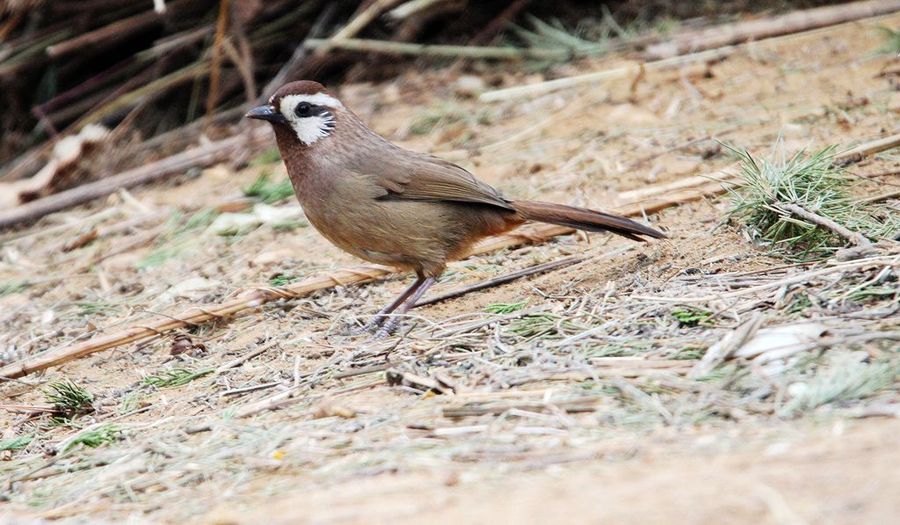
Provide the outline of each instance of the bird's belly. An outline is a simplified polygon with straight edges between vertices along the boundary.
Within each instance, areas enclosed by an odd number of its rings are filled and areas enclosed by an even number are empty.
[[[446,261],[465,251],[472,242],[489,233],[486,228],[502,229],[502,226],[485,224],[486,217],[494,217],[497,211],[485,216],[485,211],[476,207],[448,203],[417,201],[383,201],[373,200],[363,203],[343,199],[331,206],[304,207],[310,223],[332,243],[347,252],[367,261],[428,273],[440,273]]]
[[[318,206],[306,208],[307,217],[312,225],[333,244],[347,252],[370,262],[413,268],[422,259],[442,259],[446,250],[441,241],[440,230],[446,227],[447,219],[433,203],[409,202],[388,202],[370,201],[364,205],[355,206],[353,201],[343,200],[332,206]]]

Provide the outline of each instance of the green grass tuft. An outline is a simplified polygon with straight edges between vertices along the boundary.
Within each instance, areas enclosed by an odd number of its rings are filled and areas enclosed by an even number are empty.
[[[125,414],[141,408],[144,395],[140,390],[135,390],[123,396],[117,408],[117,414]]]
[[[302,277],[284,273],[278,273],[269,278],[269,284],[272,286],[278,287],[287,285],[297,281]]]
[[[803,412],[809,411],[826,404],[861,399],[894,385],[900,368],[895,363],[883,362],[868,363],[859,361],[853,356],[834,357],[829,366],[805,383],[777,413],[783,417],[791,417]]]
[[[706,353],[707,349],[703,348],[693,347],[686,347],[681,349],[676,353],[669,358],[679,360],[698,360],[702,358]]]
[[[885,26],[878,26],[877,30],[882,33],[883,38],[883,42],[876,52],[880,54],[887,54],[897,56],[900,52],[900,30],[895,30]]]
[[[710,320],[713,314],[709,311],[701,308],[691,307],[685,307],[672,310],[670,315],[678,321],[680,327],[695,327],[699,325],[708,325],[712,324]]]
[[[213,209],[204,209],[185,217],[182,213],[176,212],[168,220],[164,230],[157,242],[157,247],[137,264],[138,269],[145,269],[161,265],[166,261],[178,256],[197,242],[191,234],[210,225],[219,213]]]
[[[884,298],[895,297],[900,296],[900,289],[895,282],[887,285],[877,285],[867,286],[861,289],[856,290],[848,296],[848,300],[855,302],[867,302]]]
[[[9,280],[11,281],[0,282],[0,297],[11,294],[20,292],[29,286],[29,282],[22,280]]]
[[[791,302],[787,306],[785,311],[789,314],[795,314],[800,313],[813,306],[812,300],[810,299],[809,295],[803,293],[799,293],[792,298]]]
[[[850,178],[845,176],[842,169],[834,164],[835,147],[828,147],[812,154],[801,152],[780,160],[756,159],[749,152],[726,146],[739,156],[742,187],[728,189],[734,202],[730,215],[745,225],[754,236],[769,244],[782,255],[805,259],[829,256],[837,248],[846,245],[847,241],[834,233],[793,215],[781,206],[785,204],[794,204],[853,230],[871,237],[890,236],[900,228],[900,219],[895,218],[882,222],[876,219],[876,209],[856,204],[849,193]]]
[[[282,159],[278,147],[273,147],[264,151],[251,160],[249,164],[251,166],[261,166],[275,163]]]
[[[293,195],[293,189],[290,180],[286,179],[278,182],[270,180],[271,176],[269,172],[263,172],[258,177],[251,185],[243,189],[245,196],[258,198],[263,202],[269,204],[289,198]]]
[[[499,314],[509,314],[520,310],[527,305],[527,301],[520,301],[522,302],[510,303],[496,303],[489,305],[484,308],[484,311],[488,313]]]
[[[279,222],[272,225],[272,229],[277,232],[289,232],[301,228],[309,226],[309,224],[306,220],[296,219],[292,219],[283,222]]]
[[[562,331],[586,329],[586,327],[581,326],[569,320],[561,318],[559,315],[547,313],[534,314],[527,315],[513,321],[510,325],[508,331],[520,337],[527,338],[540,338],[556,336]]]
[[[30,435],[18,436],[10,439],[0,440],[0,452],[5,451],[14,451],[23,449],[29,445],[33,441],[34,437]]]
[[[89,412],[93,410],[92,404],[94,400],[93,395],[84,388],[67,379],[51,384],[44,390],[45,399],[67,420],[77,415]]]
[[[423,111],[418,114],[410,126],[409,131],[414,135],[427,135],[439,127],[465,120],[469,117],[469,112],[454,104],[444,103]]]
[[[65,452],[73,448],[78,445],[82,445],[89,448],[95,448],[118,441],[122,436],[123,430],[112,424],[105,424],[94,429],[85,431],[78,435],[67,444],[62,451]]]
[[[599,41],[591,41],[586,38],[583,30],[566,28],[559,20],[554,20],[550,23],[544,21],[530,14],[527,18],[532,29],[528,29],[513,24],[512,30],[519,38],[529,46],[535,48],[566,50],[574,56],[598,55],[606,53],[610,50],[609,33],[601,35]],[[610,16],[609,21],[613,22],[615,29],[624,31]]]
[[[175,368],[153,375],[147,376],[141,381],[145,385],[160,388],[182,386],[187,384],[194,380],[214,372],[214,368],[206,368],[198,370],[193,370],[182,368]]]
[[[103,314],[109,314],[113,313],[117,310],[117,306],[112,304],[100,301],[82,301],[74,303],[78,310],[77,315],[82,316],[93,316]]]
[[[586,358],[615,357],[624,357],[637,355],[642,352],[647,351],[648,347],[643,343],[635,341],[631,341],[627,344],[609,343],[587,346],[582,355]]]

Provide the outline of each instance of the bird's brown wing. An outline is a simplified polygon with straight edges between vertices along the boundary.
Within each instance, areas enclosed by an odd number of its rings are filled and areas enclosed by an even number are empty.
[[[385,163],[375,168],[375,183],[384,189],[384,194],[379,196],[380,199],[403,199],[433,201],[447,201],[486,204],[512,211],[516,210],[498,190],[476,179],[471,173],[456,165],[433,156],[418,154],[412,154],[404,151],[400,154],[390,156]]]

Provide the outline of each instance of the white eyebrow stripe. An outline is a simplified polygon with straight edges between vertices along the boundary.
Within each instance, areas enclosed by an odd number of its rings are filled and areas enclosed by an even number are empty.
[[[296,105],[302,102],[306,102],[313,105],[324,106],[338,109],[343,108],[343,104],[339,100],[325,93],[316,93],[311,95],[304,94],[300,95],[287,95],[282,98],[282,107],[284,107],[284,103],[288,102],[290,107],[296,107]]]

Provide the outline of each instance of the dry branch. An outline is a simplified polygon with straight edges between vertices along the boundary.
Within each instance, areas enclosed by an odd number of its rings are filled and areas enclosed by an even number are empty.
[[[860,199],[855,202],[862,203],[869,204],[886,200],[900,197],[900,190],[893,191],[873,196]]]
[[[504,10],[481,31],[470,40],[469,45],[478,45],[487,44],[502,31],[507,24],[512,20],[526,7],[530,4],[531,0],[515,0],[508,5]]]
[[[266,85],[260,94],[261,100],[266,99],[274,93],[280,86],[284,84],[299,70],[300,66],[307,57],[307,51],[304,40],[295,49],[290,59],[280,68],[278,72]],[[319,37],[331,20],[339,4],[331,2],[321,12],[308,33],[306,39]]]
[[[476,283],[472,285],[460,288],[438,296],[416,303],[415,307],[430,305],[454,298],[473,292],[478,291],[508,283],[520,278],[554,270],[575,264],[585,259],[575,256],[534,266]]]
[[[720,60],[734,53],[738,49],[731,46],[647,63],[638,63],[608,70],[552,80],[540,83],[496,90],[484,93],[478,98],[483,102],[491,102],[540,95],[562,89],[640,74],[643,71],[661,70],[697,62]]]
[[[871,242],[863,235],[857,232],[852,231],[847,228],[828,218],[806,209],[799,205],[790,203],[779,203],[775,206],[816,225],[827,229],[846,239],[850,242],[859,247],[866,247],[871,246]]]
[[[399,0],[375,0],[366,8],[343,27],[330,39],[335,42],[342,41],[352,38],[366,27],[370,23],[374,20],[383,12],[393,7],[401,1]]]
[[[593,412],[599,407],[601,398],[586,398],[542,403],[495,403],[491,404],[477,403],[470,403],[460,406],[442,408],[442,416],[448,418],[476,417],[488,414],[499,415],[512,410],[518,410],[537,413],[548,411],[552,413],[557,410],[561,410],[566,413],[574,413]]]
[[[0,228],[36,220],[48,214],[87,202],[91,200],[109,195],[121,188],[127,188],[161,179],[167,176],[178,173],[193,167],[206,166],[232,158],[235,151],[249,147],[268,138],[270,132],[264,127],[259,127],[250,132],[248,136],[241,135],[210,143],[149,164],[132,169],[118,175],[106,178],[18,206],[8,211],[0,213]]]
[[[825,27],[891,13],[900,10],[900,0],[870,0],[861,2],[801,10],[770,18],[746,21],[723,25],[681,35],[670,41],[649,46],[645,53],[646,59],[657,60],[749,41],[758,40]]]
[[[740,165],[736,163],[734,163],[714,173],[681,178],[671,182],[644,187],[619,193],[617,199],[621,202],[636,202],[648,198],[666,194],[670,192],[692,188],[698,186],[707,185],[712,182],[727,183],[731,183],[737,180],[734,174],[734,170]]]
[[[308,39],[304,44],[307,48],[319,50],[331,48],[374,53],[419,56],[427,56],[508,60],[537,59],[563,60],[572,56],[574,51],[566,49],[497,47],[464,46],[419,44],[367,39],[345,39],[341,40],[325,39]]]
[[[835,160],[836,165],[843,166],[858,162],[867,157],[896,147],[900,147],[900,133],[895,133],[886,137],[861,144],[837,156]]]
[[[80,35],[74,38],[47,47],[46,52],[49,56],[55,58],[84,49],[84,48],[102,43],[108,44],[116,40],[121,40],[130,36],[137,32],[162,23],[164,18],[154,10],[150,9],[137,15],[117,21],[100,28]]]

